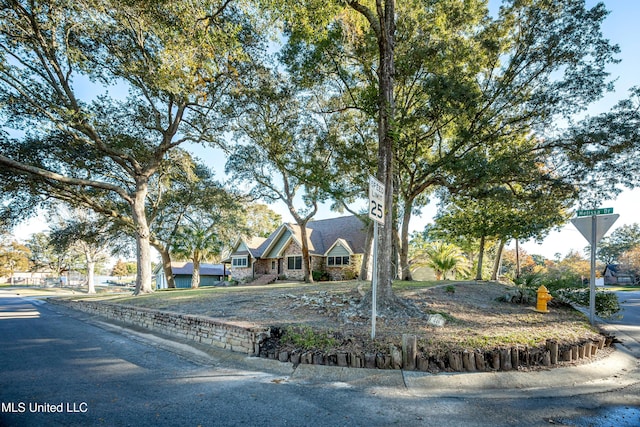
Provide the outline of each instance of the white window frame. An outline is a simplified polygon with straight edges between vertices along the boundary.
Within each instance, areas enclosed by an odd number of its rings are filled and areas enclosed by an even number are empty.
[[[248,266],[248,259],[245,255],[241,257],[232,257],[232,268],[247,268]]]

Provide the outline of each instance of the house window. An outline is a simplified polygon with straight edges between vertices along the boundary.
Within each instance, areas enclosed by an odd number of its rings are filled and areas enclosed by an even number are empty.
[[[272,261],[271,264],[271,270],[275,270],[276,268],[276,261]]]
[[[248,266],[248,258],[246,257],[235,257],[233,258],[232,259],[232,267],[243,268]]]
[[[350,257],[348,256],[330,256],[327,261],[327,265],[330,266],[334,266],[349,265],[350,263]]]
[[[287,258],[288,265],[288,269],[291,270],[301,270],[302,268],[302,256],[291,256]]]

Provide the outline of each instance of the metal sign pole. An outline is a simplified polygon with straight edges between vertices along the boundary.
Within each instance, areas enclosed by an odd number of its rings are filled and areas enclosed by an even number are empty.
[[[374,222],[374,234],[373,255],[372,278],[372,297],[371,306],[372,304],[371,313],[371,340],[375,339],[376,329],[377,305],[377,292],[378,270],[377,262],[378,254],[378,222]]]
[[[379,224],[384,225],[384,218],[385,206],[384,202],[385,186],[371,175],[369,178],[369,216],[374,222],[374,234],[372,275],[371,318],[371,339],[375,339],[376,328],[377,306],[377,293],[378,271],[378,232]]]
[[[589,313],[590,323],[594,326],[595,320],[595,303],[596,297],[595,276],[597,243],[603,237],[620,215],[613,213],[613,208],[600,208],[588,210],[578,210],[578,217],[570,220],[590,244],[591,249],[590,284]]]

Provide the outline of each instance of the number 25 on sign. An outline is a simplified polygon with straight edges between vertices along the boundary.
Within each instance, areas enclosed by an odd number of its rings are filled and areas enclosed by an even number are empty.
[[[380,224],[384,224],[384,200],[385,186],[380,182],[371,176],[369,179],[369,217]]]

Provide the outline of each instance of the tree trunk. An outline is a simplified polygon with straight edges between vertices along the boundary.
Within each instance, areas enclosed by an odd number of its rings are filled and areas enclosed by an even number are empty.
[[[401,277],[400,254],[400,249],[401,245],[400,240],[400,236],[398,232],[397,224],[394,224],[392,232],[393,234],[392,259],[392,279],[400,279]],[[398,213],[394,214],[394,218],[398,215],[396,214]]]
[[[308,221],[303,221],[299,223],[301,236],[302,263],[304,278],[305,283],[313,283],[313,279],[312,272],[307,236],[307,230],[306,226]]]
[[[171,261],[170,254],[166,247],[157,241],[152,241],[151,244],[161,255],[162,265],[163,270],[166,280],[168,288],[172,289],[176,288],[175,280],[171,267]]]
[[[90,294],[94,294],[96,293],[94,280],[95,272],[95,266],[96,262],[88,255],[87,256],[87,279],[88,293]]]
[[[379,82],[378,117],[378,166],[377,179],[385,185],[385,210],[384,217],[385,225],[379,229],[378,255],[378,299],[381,305],[388,305],[393,303],[395,296],[392,289],[393,237],[393,171],[394,137],[392,125],[395,111],[393,88],[395,69],[394,59],[395,17],[395,0],[384,1],[384,10],[381,6],[381,1],[377,0],[379,25],[378,37],[379,57],[378,78]]]
[[[521,273],[520,266],[520,258],[519,243],[518,239],[515,239],[516,249],[516,278],[520,278]]]
[[[135,295],[154,292],[151,286],[152,273],[151,262],[150,230],[147,222],[145,210],[145,203],[148,190],[147,181],[143,180],[137,184],[132,207],[133,218],[136,231],[137,263],[137,269],[136,284],[134,293]]]
[[[194,288],[199,288],[200,282],[200,274],[199,270],[200,266],[200,261],[199,257],[194,257],[193,262],[193,270],[192,275],[191,288],[196,289]]]
[[[411,217],[412,203],[410,200],[405,201],[403,216],[400,239],[400,276],[401,280],[413,281],[413,280],[409,265],[408,255],[409,241],[409,222]]]
[[[498,280],[498,275],[500,267],[502,255],[505,244],[505,240],[501,239],[497,250],[496,257],[494,261],[494,264],[492,273],[491,280]]]
[[[477,271],[476,275],[475,280],[482,280],[482,270],[484,254],[485,246],[485,236],[483,235],[480,240],[480,244],[478,262]]]
[[[369,263],[373,248],[372,249],[373,239],[373,222],[370,221],[367,227],[367,235],[360,272],[359,276],[361,280],[369,280],[369,274],[371,265]]]

